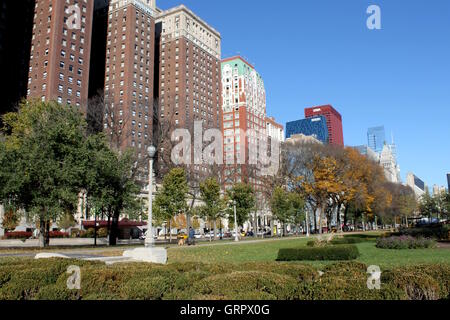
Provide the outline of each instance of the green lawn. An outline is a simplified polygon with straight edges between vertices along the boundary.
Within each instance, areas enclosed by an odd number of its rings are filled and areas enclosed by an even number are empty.
[[[301,246],[306,246],[308,239],[303,238],[299,239],[263,241],[256,243],[248,243],[198,247],[180,248],[170,248],[168,251],[169,263],[186,261],[211,263],[224,262],[238,263],[242,262],[275,261],[280,248],[293,248]],[[443,263],[450,264],[450,249],[426,249],[404,250],[397,250],[379,249],[375,247],[375,241],[356,244],[361,255],[357,260],[369,265],[377,265],[383,268],[389,268],[395,266],[428,263]],[[332,262],[322,261],[309,261],[307,262],[297,262],[311,264],[315,266],[321,266]]]

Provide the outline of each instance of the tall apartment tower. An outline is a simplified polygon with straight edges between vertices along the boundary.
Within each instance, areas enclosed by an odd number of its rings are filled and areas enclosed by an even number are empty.
[[[157,19],[157,47],[156,76],[158,90],[155,90],[155,98],[159,107],[157,117],[159,121],[167,126],[171,126],[170,131],[179,128],[189,129],[193,138],[194,121],[202,122],[203,130],[214,128],[221,129],[221,88],[220,80],[221,34],[183,5],[176,7],[160,13]],[[167,160],[162,159],[164,153],[160,151],[159,166],[160,170],[165,171],[164,167]],[[199,165],[193,170],[207,174],[208,167]]]
[[[326,105],[322,106],[319,106],[305,109],[305,117],[310,118],[315,117],[321,115],[325,117],[327,121],[328,132],[329,140],[329,144],[335,145],[344,146],[343,128],[342,123],[342,118],[341,114],[337,111],[330,105]]]
[[[263,79],[257,72],[254,67],[240,56],[237,56],[222,60],[222,94],[224,153],[225,168],[224,169],[224,186],[226,189],[231,188],[234,183],[245,182],[249,183],[256,189],[260,187],[260,179],[258,179],[257,174],[252,174],[248,165],[249,149],[249,139],[255,139],[256,137],[246,135],[249,128],[257,134],[266,135],[266,97]]]
[[[112,144],[119,149],[134,148],[139,159],[145,159],[148,147],[152,144],[153,132],[153,105],[154,83],[155,33],[155,18],[157,13],[154,0],[111,0],[109,6],[106,51],[105,89],[104,97],[105,101],[105,120],[104,127],[107,134],[111,135]]]
[[[28,71],[30,55],[33,24],[33,19],[35,8],[35,0],[24,0],[20,1],[14,0],[4,0],[0,2],[0,76],[3,81],[0,87],[0,97],[2,97],[2,102],[0,106],[0,116],[5,113],[12,111],[21,99],[26,97],[28,80]]]
[[[379,154],[383,151],[384,144],[386,143],[385,129],[384,126],[381,126],[377,127],[369,128],[367,133],[368,141],[368,146],[373,150]]]
[[[28,98],[38,98],[44,101],[55,100],[61,103],[85,107],[87,103],[88,95],[91,42],[94,6],[94,1],[84,0],[36,0],[31,50],[27,94]]]

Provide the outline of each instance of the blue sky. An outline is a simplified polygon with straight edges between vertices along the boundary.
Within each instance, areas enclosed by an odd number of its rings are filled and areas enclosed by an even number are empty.
[[[264,79],[267,93],[267,111],[281,123],[303,118],[303,108],[324,104],[332,104],[343,116],[345,145],[359,145],[367,143],[366,133],[369,126],[385,125],[387,137],[393,133],[397,145],[403,180],[409,171],[413,172],[427,183],[430,187],[434,184],[446,185],[445,173],[450,172],[450,0],[372,0],[280,0],[274,1],[252,0],[158,0],[157,5],[164,9],[183,3],[221,33],[223,58],[240,53],[252,63]],[[366,26],[366,8],[372,4],[380,6],[382,30],[369,30]]]

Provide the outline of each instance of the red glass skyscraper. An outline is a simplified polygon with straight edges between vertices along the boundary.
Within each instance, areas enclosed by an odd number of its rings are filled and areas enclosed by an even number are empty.
[[[321,115],[325,117],[327,121],[328,132],[329,136],[329,144],[335,145],[344,146],[343,128],[342,123],[342,118],[341,114],[337,111],[330,105],[326,105],[322,106],[319,106],[305,109],[305,117],[308,118],[315,117]]]

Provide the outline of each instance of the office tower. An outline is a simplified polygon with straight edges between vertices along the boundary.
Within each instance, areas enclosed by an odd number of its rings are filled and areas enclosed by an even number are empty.
[[[378,153],[382,153],[383,147],[386,141],[385,134],[385,130],[384,126],[381,126],[377,127],[369,128],[367,133],[368,145],[371,149]]]
[[[446,189],[444,186],[440,186],[435,184],[434,186],[433,184],[433,194],[434,196],[438,196],[444,194],[445,194],[446,190]]]
[[[302,134],[306,136],[313,136],[324,144],[329,144],[329,131],[327,125],[327,119],[323,116],[316,116],[314,117],[286,123],[286,138],[289,138],[294,135]]]
[[[88,94],[92,28],[94,5],[94,1],[82,0],[37,0],[35,10],[28,84],[28,98],[37,98],[44,101],[55,100],[61,103],[83,107],[87,104]]]
[[[305,118],[317,117],[321,115],[325,117],[327,121],[329,144],[335,145],[344,146],[344,142],[342,121],[342,117],[339,112],[334,109],[331,105],[326,105],[322,106],[308,108],[305,109]]]
[[[221,129],[220,92],[220,70],[221,48],[221,34],[182,4],[174,8],[161,12],[158,16],[156,30],[157,51],[156,70],[157,89],[155,93],[158,107],[157,116],[159,123],[157,130],[161,130],[161,126],[169,126],[171,131],[180,128],[188,129],[194,138],[193,130],[195,121],[202,122],[203,131],[212,128]],[[160,151],[158,169],[164,172],[171,155]],[[197,166],[195,170],[207,174],[209,169],[205,166]],[[164,150],[171,149],[168,145]],[[158,136],[164,135],[158,132]]]
[[[448,173],[447,176],[448,190],[450,193],[450,173]]]
[[[234,183],[247,182],[253,185],[255,189],[260,188],[260,180],[256,171],[258,166],[249,167],[249,142],[255,145],[257,137],[263,137],[266,133],[266,97],[263,79],[251,64],[239,56],[236,56],[222,60],[222,102],[223,120],[224,154],[225,168],[224,172],[225,188],[230,188]],[[246,132],[250,130],[254,131],[250,135]]]
[[[408,172],[406,185],[411,187],[414,191],[417,199],[418,199],[424,195],[426,191],[426,186],[424,182],[418,177],[414,174],[413,173],[409,173]]]
[[[35,4],[35,0],[4,0],[0,2],[0,75],[2,84],[0,87],[0,96],[2,100],[0,107],[0,116],[8,112],[15,110],[15,106],[19,103],[21,99],[26,97],[27,91],[28,72],[33,28],[33,19]]]
[[[266,117],[266,128],[267,136],[270,138],[278,140],[279,142],[283,142],[285,139],[284,128],[282,124],[277,123],[274,117]]]
[[[155,27],[156,9],[154,1],[132,0],[127,1],[121,0],[111,0],[109,5],[106,52],[105,89],[104,98],[105,102],[105,119],[104,128],[114,147],[120,149],[134,148],[138,160],[145,161],[147,154],[147,148],[152,144],[153,134],[154,67],[155,41]],[[145,180],[145,173],[142,173],[142,179]]]
[[[380,165],[384,168],[386,179],[391,182],[396,183],[401,183],[400,170],[395,154],[395,149],[393,149],[393,145],[389,145],[385,144],[380,155]]]

